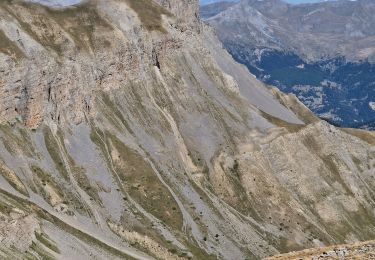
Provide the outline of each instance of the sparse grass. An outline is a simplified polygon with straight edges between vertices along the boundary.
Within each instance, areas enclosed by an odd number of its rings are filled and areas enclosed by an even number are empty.
[[[276,88],[266,84],[266,87],[270,88],[273,94],[278,101],[283,105],[288,108],[292,111],[298,116],[300,120],[307,124],[313,123],[319,121],[319,118],[314,115],[309,109],[300,103],[299,103],[298,99],[292,96],[287,95],[281,92]]]
[[[125,1],[137,14],[140,20],[145,28],[150,31],[156,31],[165,32],[165,30],[162,25],[162,15],[172,16],[171,15],[167,10],[166,10],[151,0],[125,0]]]
[[[340,259],[340,257],[320,257],[321,254],[327,254],[327,252],[340,250],[345,251],[345,257],[342,259],[372,259],[374,254],[375,248],[375,241],[367,241],[369,242],[364,242],[352,244],[340,245],[335,245],[327,247],[323,247],[307,249],[300,251],[287,253],[282,255],[278,255],[267,258],[264,260],[290,260],[311,259]]]
[[[41,257],[41,259],[46,260],[52,260],[56,259],[56,258],[44,249],[41,243],[37,243],[33,241],[29,249],[30,250],[34,251],[37,255]]]
[[[53,134],[49,128],[45,127],[43,130],[43,133],[46,147],[48,151],[50,156],[54,162],[57,169],[59,173],[63,176],[65,180],[69,180],[69,177],[62,158],[60,153],[58,144],[54,138]]]
[[[6,260],[12,260],[16,259],[29,260],[38,260],[35,255],[34,255],[27,251],[28,252],[21,251],[13,246],[9,247],[4,246],[0,246],[0,254],[3,258],[1,259]]]
[[[43,11],[45,7],[37,5],[32,5],[28,3],[16,3],[9,1],[9,3],[2,6],[8,13],[14,17],[21,26],[24,31],[32,38],[43,46],[54,51],[61,56],[62,52],[62,43],[58,41],[58,33],[54,31],[51,22],[47,16],[43,15]],[[32,12],[33,16],[32,20],[28,22],[27,13]],[[44,30],[40,30],[41,27]]]
[[[355,136],[368,143],[372,145],[375,145],[375,132],[371,131],[367,131],[359,129],[345,128],[340,128],[340,130],[341,130],[348,134]]]
[[[40,218],[50,222],[64,231],[76,237],[82,241],[92,246],[98,247],[103,250],[109,253],[110,255],[119,257],[123,259],[127,259],[132,260],[134,258],[119,250],[101,241],[96,238],[89,235],[80,230],[73,227],[61,220],[57,217],[49,213],[32,202],[28,200],[20,198],[0,188],[0,201],[9,201],[9,204],[13,206],[28,212],[32,211]],[[33,249],[39,250],[40,246],[33,245]]]
[[[17,208],[22,210],[26,212],[29,212],[27,205],[23,204],[22,202],[26,200],[22,199],[21,199],[14,195],[9,196],[10,193],[7,192],[1,189],[0,190],[0,211],[6,214],[9,214],[13,208]]]
[[[0,173],[13,188],[25,196],[29,196],[28,192],[26,188],[15,172],[8,168],[4,163],[0,162]]]
[[[57,142],[51,131],[48,127],[43,128],[43,133],[47,150],[55,165],[57,170],[67,183],[70,183],[70,177],[61,153],[65,152],[67,154],[65,146],[63,146],[61,151]],[[81,213],[85,213],[90,216],[92,213],[89,208],[83,206],[84,205],[77,197],[73,192],[65,192],[63,197],[67,199],[74,205],[76,210]],[[68,162],[72,170],[73,174],[81,178],[77,180],[78,184],[81,184],[83,188],[88,186],[88,184],[82,184],[86,179],[82,179],[81,170],[80,168],[75,166],[74,161],[70,160],[72,161]],[[59,132],[56,138],[60,138],[61,143],[64,145],[63,143],[61,132]],[[97,194],[93,193],[91,194],[94,198],[98,198]]]
[[[305,127],[305,125],[301,124],[296,124],[290,123],[278,118],[271,115],[265,112],[261,111],[260,111],[262,116],[267,119],[270,123],[278,127],[282,127],[288,130],[289,132],[294,133],[299,131]]]
[[[22,51],[17,45],[17,44],[10,40],[1,29],[0,32],[0,52],[1,52],[10,56],[15,60],[25,57],[24,53]]]
[[[326,173],[322,175],[328,183],[332,184],[336,182],[339,183],[346,192],[349,195],[353,195],[353,194],[350,188],[345,182],[342,177],[341,174],[339,167],[340,161],[333,155],[322,155],[321,149],[322,147],[313,135],[306,135],[303,140],[303,142],[307,149],[311,150],[314,154],[318,155],[321,160],[324,164],[326,170],[325,171]]]
[[[9,215],[11,213],[12,207],[12,206],[7,204],[0,200],[0,211],[2,214]]]
[[[93,1],[88,1],[82,4],[61,9],[50,8],[42,5],[28,3],[5,1],[1,6],[16,19],[23,29],[37,42],[55,52],[59,55],[63,55],[64,47],[69,39],[73,40],[77,48],[81,50],[87,50],[94,49],[100,42],[104,47],[104,41],[100,41],[96,39],[95,30],[109,31],[113,28],[100,16]],[[69,34],[69,37],[64,36],[65,33]]]
[[[95,129],[90,136],[91,140],[100,148],[106,160],[108,165],[112,165],[110,161],[107,157],[108,155],[103,140],[111,151],[108,151],[112,157],[113,165],[117,174],[119,175],[120,186],[124,187],[126,192],[147,211],[163,222],[176,230],[180,230],[182,226],[182,215],[177,204],[167,188],[159,180],[150,164],[135,151],[131,149],[124,144],[115,136],[107,132],[105,133],[101,132],[100,129]],[[114,153],[110,152],[115,149]],[[113,157],[115,153],[117,157]]]
[[[51,240],[47,234],[40,232],[35,232],[36,239],[45,246],[51,250],[57,253],[60,253],[60,251],[55,243],[51,241]]]
[[[211,260],[218,259],[218,257],[213,254],[209,254],[204,250],[197,246],[192,244],[193,243],[188,242],[188,247],[189,253],[190,251],[193,256],[193,258],[187,257],[189,259],[200,259]]]
[[[25,129],[21,128],[23,127],[12,126],[7,123],[3,124],[0,124],[1,136],[2,141],[4,145],[8,152],[14,156],[16,156],[18,152],[20,152],[24,155],[31,157],[36,154],[35,153],[34,146],[28,134]]]
[[[354,195],[350,188],[345,182],[341,176],[339,167],[338,166],[340,162],[338,161],[337,160],[334,155],[328,155],[324,156],[320,156],[325,165],[328,170],[328,175],[324,177],[327,177],[331,179],[331,183],[337,182],[341,184],[341,185],[344,189],[348,195]]]
[[[129,132],[129,133],[133,135],[134,134],[132,130],[125,119],[121,112],[119,110],[117,106],[106,93],[102,93],[102,99],[104,103],[107,107],[107,113],[110,115],[106,118],[112,119],[112,116],[114,116],[118,118],[118,120],[120,120],[122,124]],[[113,124],[117,126],[118,123],[117,123],[115,119],[111,121],[113,121]],[[120,129],[121,131],[121,126]]]
[[[79,5],[63,9],[54,9],[46,8],[47,14],[51,16],[65,31],[69,33],[74,40],[77,46],[85,49],[89,49],[95,46],[95,30],[99,28],[106,30],[111,30],[112,28],[99,14],[94,4],[89,1]]]
[[[76,166],[72,158],[71,159],[71,163],[73,164],[72,169],[74,177],[81,189],[82,189],[95,201],[100,205],[102,205],[102,202],[99,195],[98,194],[97,188],[93,187],[90,185],[90,181],[86,174],[85,170],[81,167]]]
[[[60,187],[55,181],[52,176],[44,171],[39,167],[35,165],[30,166],[32,172],[36,175],[34,178],[34,182],[36,185],[43,198],[51,203],[51,199],[43,187],[44,186],[48,185],[55,191],[58,196],[63,197],[64,197],[64,195]]]
[[[140,155],[135,151],[131,149],[124,144],[115,136],[107,133],[110,148],[117,150],[118,158],[112,158],[117,172],[118,173],[122,183],[126,188],[129,195],[139,203],[145,209],[156,217],[164,222],[171,227],[177,230],[180,230],[182,226],[182,215],[176,202],[168,190],[160,181],[149,163]]]

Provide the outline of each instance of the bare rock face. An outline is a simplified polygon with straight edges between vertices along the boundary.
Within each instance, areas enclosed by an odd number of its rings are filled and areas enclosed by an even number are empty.
[[[374,235],[374,136],[366,131],[342,130],[321,122],[294,97],[268,88],[258,81],[224,51],[210,28],[200,24],[194,14],[195,6],[183,1],[162,2],[169,10],[151,1],[103,0],[62,8],[55,8],[15,1],[0,2],[0,110],[0,219],[15,226],[0,226],[0,236],[9,237],[0,242],[0,254],[12,258],[30,257],[68,259],[84,258],[107,259],[186,259],[257,259],[283,252],[315,246],[369,239]],[[26,234],[18,241],[21,231]]]

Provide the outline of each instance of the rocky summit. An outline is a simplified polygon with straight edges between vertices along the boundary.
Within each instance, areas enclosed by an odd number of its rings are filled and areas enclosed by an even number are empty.
[[[97,0],[78,2],[3,0],[0,4],[0,259],[259,259],[277,254],[319,246],[348,243],[372,239],[375,235],[375,133],[359,130],[338,128],[318,119],[292,94],[287,95],[260,82],[225,51],[210,27],[202,23],[198,14],[198,2],[193,0]]]

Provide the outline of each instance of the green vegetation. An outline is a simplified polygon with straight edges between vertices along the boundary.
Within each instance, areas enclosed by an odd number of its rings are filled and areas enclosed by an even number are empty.
[[[76,166],[72,158],[70,158],[72,165],[72,169],[74,177],[78,184],[80,188],[84,190],[90,197],[100,205],[102,205],[102,202],[99,195],[98,194],[97,188],[93,187],[90,185],[90,181],[86,174],[85,170],[81,167]]]
[[[106,108],[104,111],[104,112],[107,116],[107,117],[115,126],[119,128],[119,130],[122,130],[117,121],[116,118],[117,116],[117,118],[127,130],[129,133],[133,135],[134,134],[132,130],[128,124],[124,117],[120,111],[117,106],[110,98],[106,93],[102,93],[102,98],[103,102],[106,106]]]
[[[33,179],[35,184],[43,198],[51,204],[51,200],[50,196],[46,192],[44,188],[44,186],[49,185],[60,197],[64,197],[63,191],[62,191],[60,187],[55,181],[52,176],[44,171],[39,167],[34,165],[30,167],[33,174],[35,174]]]
[[[218,259],[216,258],[218,257],[213,254],[209,254],[207,253],[199,247],[195,245],[194,245],[189,241],[186,243],[188,244],[187,247],[189,251],[194,256],[191,258],[192,257],[187,257],[188,259],[200,259],[211,260]],[[182,257],[186,257],[185,255],[182,255]],[[184,254],[183,252],[182,254]]]
[[[15,43],[8,38],[2,30],[0,30],[0,52],[1,52],[10,56],[11,56],[15,59],[19,59],[25,56],[21,49],[19,49],[19,48],[16,43]]]
[[[270,71],[270,73],[273,77],[274,80],[277,80],[284,83],[284,84],[288,86],[301,85],[319,85],[325,78],[325,77],[324,73],[319,70],[318,69],[309,71],[307,70],[302,70],[296,67],[283,67],[285,68],[280,68]]]
[[[266,87],[272,89],[272,91],[277,100],[283,105],[293,111],[304,123],[308,124],[313,123],[319,121],[318,117],[316,116],[308,109],[301,104],[299,102],[297,98],[289,96],[281,92],[276,88],[272,86],[265,84]]]
[[[76,237],[82,241],[92,246],[98,247],[104,250],[113,256],[117,256],[122,258],[132,260],[130,259],[135,259],[121,251],[101,241],[100,240],[85,233],[80,230],[73,227],[61,220],[57,217],[49,213],[32,202],[28,200],[18,197],[4,190],[0,189],[0,201],[7,201],[11,205],[27,212],[34,212],[38,217],[43,219],[52,223],[64,231]],[[40,244],[33,243],[32,249],[41,253],[45,250],[40,251]]]
[[[112,28],[99,14],[94,4],[88,1],[83,4],[68,8],[62,9],[52,9],[46,8],[47,14],[55,20],[65,31],[69,33],[72,38],[77,46],[77,47],[85,49],[89,49],[95,46],[95,30],[99,28],[106,30],[111,30]]]
[[[91,140],[100,148],[110,168],[112,160],[116,176],[115,177],[120,182],[119,186],[124,188],[126,193],[134,199],[138,203],[149,212],[169,226],[179,231],[182,226],[182,214],[179,209],[179,207],[167,188],[161,183],[150,164],[140,155],[135,151],[129,148],[115,136],[107,132],[105,134],[96,128],[90,135]],[[106,151],[106,145],[111,150],[111,151]],[[111,156],[111,162],[107,156]],[[116,152],[111,152],[113,149]]]
[[[3,214],[8,215],[10,214],[12,210],[12,206],[6,203],[1,200],[0,201],[0,212]]]
[[[17,124],[14,126],[12,126],[7,123],[3,124],[0,124],[1,136],[2,141],[5,147],[9,153],[15,156],[19,151],[24,155],[31,157],[35,154],[34,146],[26,130]]]
[[[342,131],[346,132],[346,133],[357,137],[370,144],[371,145],[375,145],[375,132],[372,132],[358,129],[346,128],[341,128]]]
[[[165,15],[170,16],[171,14],[166,10],[151,0],[125,0],[128,5],[136,12],[140,20],[145,28],[150,31],[156,31],[165,32],[165,30],[162,25],[162,15]]]
[[[43,46],[55,51],[60,56],[63,52],[64,46],[69,39],[73,40],[78,49],[83,50],[88,50],[92,49],[100,43],[105,45],[104,41],[97,41],[95,35],[95,31],[99,29],[106,30],[112,30],[112,27],[99,14],[94,3],[88,1],[80,5],[74,6],[68,8],[60,9],[49,8],[45,6],[27,3],[17,3],[8,1],[2,3],[2,7],[11,15],[16,19],[21,26],[32,38]],[[64,33],[69,33],[69,38],[64,36]]]
[[[52,133],[50,129],[46,127],[43,129],[43,133],[46,147],[49,153],[49,154],[54,162],[57,169],[59,173],[63,176],[65,180],[69,180],[69,176],[66,168],[65,167],[64,162],[62,158],[59,150],[59,146]]]
[[[13,246],[10,247],[0,246],[0,254],[3,260],[13,260],[17,259],[28,260],[39,260],[35,255],[30,252],[30,250],[26,251],[27,252],[21,251]]]
[[[46,260],[52,260],[56,259],[56,258],[44,249],[42,244],[41,243],[37,243],[33,241],[31,247],[30,245],[30,249],[36,253],[39,256],[43,259]]]
[[[124,144],[115,136],[107,133],[109,146],[117,151],[118,157],[116,158],[112,158],[116,171],[119,175],[120,180],[123,186],[125,186],[127,193],[141,205],[145,209],[156,217],[164,222],[171,227],[177,230],[180,230],[182,226],[182,215],[177,204],[167,188],[159,180],[150,164],[140,155],[135,151],[131,149]]]
[[[51,240],[47,234],[40,232],[35,232],[36,239],[45,246],[51,250],[57,253],[61,253],[60,252],[56,244],[53,242]]]
[[[323,175],[325,178],[330,180],[330,182],[327,182],[333,184],[334,182],[338,182],[343,187],[346,192],[347,195],[351,195],[354,196],[353,192],[352,191],[349,186],[345,182],[341,176],[340,171],[338,165],[340,165],[340,161],[333,155],[328,155],[324,156],[320,156],[325,165],[328,170],[326,175]]]
[[[300,124],[296,124],[290,123],[278,118],[271,115],[265,112],[261,111],[260,111],[262,116],[267,119],[270,123],[278,127],[283,127],[292,133],[297,132],[304,128],[305,126],[306,125]]]
[[[57,33],[54,33],[51,26],[51,22],[46,16],[42,14],[45,7],[37,5],[32,5],[25,3],[17,4],[13,2],[9,1],[9,3],[2,6],[8,13],[14,17],[21,26],[24,31],[32,38],[43,46],[52,50],[59,54],[63,53],[62,52],[62,43],[58,41],[58,37]],[[29,12],[33,12],[33,22],[27,22],[27,17],[23,17],[24,14],[28,14]],[[39,31],[38,27],[41,28],[48,28],[48,30]]]
[[[28,192],[26,188],[18,176],[17,176],[15,172],[9,169],[4,163],[0,162],[0,173],[13,188],[25,196],[29,196]]]

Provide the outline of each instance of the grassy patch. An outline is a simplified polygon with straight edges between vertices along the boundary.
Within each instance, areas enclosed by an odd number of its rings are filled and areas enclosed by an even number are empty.
[[[37,243],[33,241],[29,249],[30,250],[34,251],[37,255],[41,257],[41,259],[46,260],[52,260],[56,259],[56,258],[44,249],[41,243]]]
[[[59,35],[53,27],[50,19],[45,15],[43,15],[44,6],[34,5],[29,4],[31,3],[17,3],[12,1],[8,1],[7,0],[8,4],[4,3],[2,7],[11,15],[15,18],[25,32],[32,38],[43,46],[54,51],[59,54],[63,53],[62,52],[62,42],[58,42]],[[33,17],[30,22],[29,17]],[[43,30],[39,29],[43,28]]]
[[[12,206],[0,200],[0,212],[3,214],[8,215],[10,214],[12,210]]]
[[[0,162],[0,173],[13,188],[25,196],[29,196],[28,192],[26,188],[15,172],[8,168],[4,163]]]
[[[371,131],[367,131],[358,129],[346,128],[340,128],[340,130],[341,130],[348,134],[355,136],[368,143],[372,145],[375,145],[375,132]]]
[[[61,9],[50,8],[45,6],[34,4],[10,1],[2,2],[2,7],[17,20],[21,26],[32,38],[43,46],[55,52],[60,55],[63,53],[64,46],[69,39],[73,40],[77,48],[81,50],[88,50],[93,48],[104,41],[98,41],[95,36],[95,30],[109,31],[113,28],[99,14],[93,1],[88,1],[82,4]],[[69,34],[69,37],[64,36],[65,33]]]
[[[30,137],[25,129],[21,128],[14,127],[6,123],[0,125],[1,135],[2,142],[9,153],[15,156],[20,152],[24,155],[31,157],[36,154],[35,152],[33,143],[31,141]]]
[[[119,177],[120,186],[124,187],[126,193],[128,194],[147,211],[166,224],[176,230],[180,230],[182,226],[182,214],[179,209],[178,205],[166,187],[159,180],[150,164],[140,155],[135,151],[131,149],[124,144],[115,136],[108,133],[102,133],[99,129],[95,129],[90,136],[91,140],[100,148],[108,164],[111,165],[110,161],[107,157],[109,153],[112,158],[114,169]],[[111,150],[107,152],[105,145]]]
[[[313,135],[306,135],[303,140],[304,145],[308,149],[313,153],[319,156],[319,157],[324,164],[324,169],[320,170],[326,172],[326,173],[322,175],[327,182],[328,183],[332,185],[332,184],[336,182],[338,183],[343,187],[347,194],[352,195],[354,195],[353,194],[350,188],[345,182],[342,178],[341,173],[339,167],[341,161],[337,159],[334,155],[322,155],[321,149],[321,145],[316,139]]]
[[[110,98],[106,93],[102,93],[102,97],[103,103],[107,106],[105,112],[108,114],[107,117],[110,121],[111,120],[114,125],[119,127],[117,122],[115,118],[113,118],[113,116],[117,117],[121,122],[124,127],[126,128],[129,133],[133,135],[134,133],[128,124],[123,115],[119,110],[117,106]],[[121,131],[121,126],[120,129]]]
[[[211,260],[218,259],[218,257],[213,254],[210,254],[206,253],[206,251],[197,246],[192,244],[193,243],[188,243],[188,247],[189,253],[190,251],[193,256],[193,258],[187,257],[188,259],[200,259]],[[186,257],[187,256],[180,256],[182,257]]]
[[[319,117],[318,119],[311,111],[298,101],[298,99],[293,96],[289,95],[287,95],[281,92],[276,88],[269,85],[266,85],[266,87],[270,88],[273,94],[278,101],[283,105],[295,113],[304,123],[308,124],[313,123],[319,121]]]
[[[16,60],[24,57],[25,56],[21,49],[17,46],[17,44],[10,40],[1,29],[0,31],[0,52],[1,52],[10,56],[14,59]]]
[[[50,156],[55,164],[56,167],[59,173],[63,176],[65,180],[69,180],[69,176],[66,168],[65,167],[63,159],[61,157],[58,144],[49,128],[45,127],[43,130],[43,133],[46,147],[48,151]]]
[[[125,1],[137,14],[140,20],[145,28],[150,31],[156,31],[165,32],[165,30],[162,25],[162,15],[166,15],[168,16],[172,15],[166,10],[151,0],[125,0]]]
[[[51,240],[47,234],[40,232],[35,232],[36,239],[45,246],[51,250],[57,253],[60,253],[60,251],[55,243],[52,241]]]
[[[116,171],[119,175],[120,180],[125,187],[128,194],[150,213],[171,227],[177,230],[180,230],[182,226],[182,215],[179,209],[179,207],[167,188],[161,183],[150,164],[140,155],[135,151],[131,149],[124,144],[114,135],[107,134],[109,137],[109,147],[116,152],[111,153]]]
[[[76,166],[74,162],[71,157],[71,163],[73,164],[72,169],[74,177],[81,189],[82,189],[95,201],[100,205],[102,205],[102,202],[99,195],[98,194],[97,188],[93,187],[90,185],[90,181],[88,177],[86,175],[85,169],[81,167]]]
[[[63,9],[51,9],[47,8],[47,14],[55,20],[65,31],[69,33],[72,38],[77,46],[84,49],[89,49],[95,46],[95,31],[99,28],[106,30],[111,30],[112,28],[99,14],[96,8],[90,1],[86,2],[87,3]]]
[[[64,194],[60,187],[55,181],[50,174],[49,174],[44,171],[39,167],[34,165],[30,167],[33,174],[34,174],[34,178],[33,178],[37,188],[42,197],[52,205],[52,201],[50,196],[46,191],[44,187],[48,185],[60,198],[64,198]]]
[[[28,200],[20,198],[4,190],[0,189],[0,201],[9,201],[9,204],[13,206],[28,212],[32,211],[40,218],[50,222],[64,231],[76,237],[82,241],[92,246],[98,247],[104,250],[113,256],[119,257],[123,259],[134,259],[134,258],[119,250],[101,241],[100,240],[85,233],[80,230],[73,227],[61,220],[57,217],[49,213],[32,202]],[[35,242],[33,246],[32,244],[33,249],[39,250],[41,245],[37,246]],[[49,259],[47,258],[41,258],[44,259]]]
[[[286,129],[290,132],[292,133],[297,132],[304,128],[306,126],[302,124],[296,124],[290,123],[278,118],[271,115],[265,112],[261,111],[260,111],[262,116],[267,119],[270,123],[278,127],[282,127]]]

